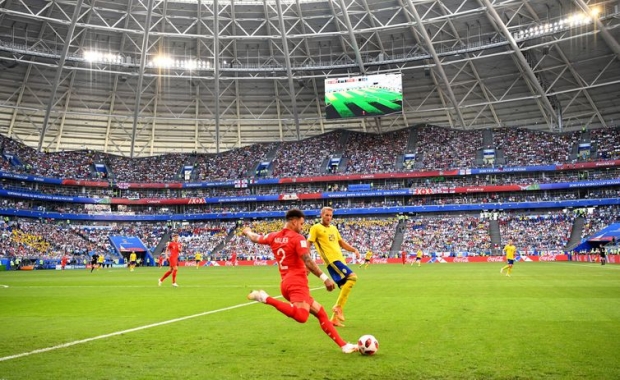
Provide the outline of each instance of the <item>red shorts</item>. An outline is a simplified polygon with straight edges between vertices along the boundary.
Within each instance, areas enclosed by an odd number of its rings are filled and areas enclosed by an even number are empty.
[[[178,258],[169,258],[169,266],[172,267],[177,267],[178,265]]]
[[[285,278],[281,283],[281,292],[285,299],[292,303],[301,302],[305,302],[311,305],[314,301],[310,294],[307,277],[302,278],[300,277],[293,277],[289,278]]]

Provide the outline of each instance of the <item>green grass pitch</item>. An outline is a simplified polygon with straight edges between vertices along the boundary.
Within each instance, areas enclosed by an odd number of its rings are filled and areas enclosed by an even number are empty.
[[[422,266],[374,265],[365,270],[354,267],[360,276],[345,309],[346,327],[338,329],[345,340],[354,341],[363,334],[375,334],[381,345],[376,357],[342,354],[320,329],[313,316],[304,326],[288,319],[269,306],[246,301],[247,292],[261,287],[274,296],[279,294],[277,269],[272,267],[179,268],[179,288],[172,288],[169,279],[161,288],[156,285],[163,268],[138,268],[134,273],[123,269],[103,269],[92,274],[85,270],[71,271],[0,272],[0,379],[414,379],[619,379],[620,371],[620,266],[582,263],[516,263],[512,278],[499,274],[501,263],[489,264],[431,264]],[[319,279],[311,278],[312,295],[325,306],[331,307],[338,293],[322,290]]]
[[[402,94],[398,92],[390,91],[386,89],[370,87],[360,89],[330,93],[327,93],[325,97],[326,105],[326,115],[328,119],[357,117],[372,116],[379,116],[403,111],[402,110]]]

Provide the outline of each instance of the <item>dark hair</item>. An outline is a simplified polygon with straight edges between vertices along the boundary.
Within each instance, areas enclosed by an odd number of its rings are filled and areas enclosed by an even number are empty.
[[[292,220],[290,219],[301,218],[305,218],[305,215],[301,210],[297,209],[290,209],[286,214],[285,219],[288,221]]]

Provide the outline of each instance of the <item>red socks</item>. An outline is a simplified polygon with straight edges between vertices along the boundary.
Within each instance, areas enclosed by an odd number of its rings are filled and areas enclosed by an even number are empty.
[[[168,270],[162,277],[160,280],[162,283],[172,272],[172,270]]]
[[[324,332],[340,347],[344,346],[346,343],[339,335],[332,323],[329,319],[323,307],[319,311],[316,316],[319,321],[321,327]]]
[[[277,300],[268,296],[265,303],[274,307],[283,314],[291,318],[300,323],[305,323],[308,319],[309,315],[309,311],[295,306],[289,303]],[[323,307],[322,306],[316,316],[319,321],[321,329],[325,332],[325,334],[333,340],[340,347],[344,346],[346,343],[339,335],[329,318]]]
[[[164,274],[160,280],[162,282],[169,276],[172,274],[172,282],[175,283],[176,283],[176,279],[177,271],[176,269],[174,270],[169,270]]]
[[[309,315],[309,311],[302,308],[297,307],[289,303],[277,300],[271,297],[267,297],[266,304],[270,305],[274,307],[279,311],[285,315],[295,320],[300,323],[305,323],[308,319]]]

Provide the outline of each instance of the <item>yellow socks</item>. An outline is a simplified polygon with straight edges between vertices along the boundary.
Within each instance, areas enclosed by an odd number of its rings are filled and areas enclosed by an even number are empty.
[[[340,308],[343,309],[347,302],[350,293],[357,280],[357,276],[350,276],[340,290],[339,296],[336,302],[336,306],[342,307]]]

